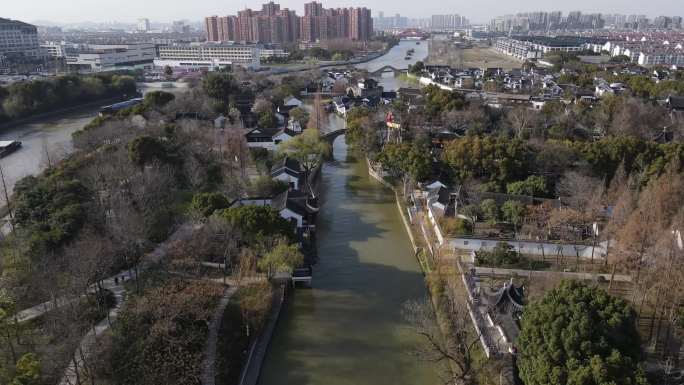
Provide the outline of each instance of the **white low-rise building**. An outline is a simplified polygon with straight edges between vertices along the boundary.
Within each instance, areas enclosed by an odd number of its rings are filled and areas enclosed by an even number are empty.
[[[203,44],[179,44],[159,47],[158,57],[154,62],[156,67],[163,67],[168,66],[174,68],[183,68],[187,69],[198,68],[216,69],[236,65],[251,68],[259,68],[261,61],[261,47],[256,45],[222,44]]]
[[[271,173],[272,180],[277,180],[286,183],[292,190],[299,190],[303,181],[304,174],[300,163],[294,159],[289,157],[285,157],[272,168]]]
[[[684,50],[675,48],[663,48],[661,49],[654,49],[640,52],[638,59],[638,64],[644,66],[662,65],[675,66],[684,66]]]
[[[86,72],[97,72],[112,71],[130,69],[151,69],[156,53],[155,45],[150,43],[140,43],[138,44],[104,45],[83,45],[76,49],[67,49],[66,56],[66,61],[69,68],[74,70]]]

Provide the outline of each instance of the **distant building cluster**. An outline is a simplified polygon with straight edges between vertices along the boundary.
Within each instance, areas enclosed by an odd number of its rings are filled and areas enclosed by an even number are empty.
[[[423,19],[413,19],[399,15],[386,17],[383,12],[378,12],[378,16],[372,20],[375,20],[373,25],[376,30],[387,31],[415,28],[419,29],[436,31],[449,32],[466,29],[470,26],[470,22],[466,17],[456,14],[449,14],[433,15],[429,18]]]
[[[606,27],[614,29],[637,29],[641,30],[650,28],[659,29],[681,29],[683,26],[682,21],[682,17],[678,16],[659,16],[651,20],[646,17],[646,15],[634,15],[608,14],[603,16]]]
[[[636,34],[632,33],[626,34],[613,33],[596,36],[558,36],[554,37],[538,36],[521,36],[501,37],[496,39],[494,47],[497,51],[522,61],[540,59],[549,54],[560,52],[577,53],[584,51],[590,51],[597,54],[602,53],[608,57],[624,57],[626,61],[644,66],[654,66],[658,65],[684,67],[684,33],[672,31],[668,33]]]
[[[496,32],[517,32],[547,30],[572,29],[596,29],[605,27],[605,21],[600,14],[583,14],[579,11],[571,12],[565,17],[559,10],[555,12],[540,12],[520,13],[513,15],[507,15],[498,17],[492,20],[489,25],[491,31]]]
[[[645,66],[665,65],[670,66],[674,65],[679,67],[684,66],[684,34],[680,34],[661,38],[654,37],[650,38],[644,36],[638,39],[630,39],[624,40],[612,39],[606,42],[602,48],[602,51],[607,52],[612,57],[616,57],[620,56],[628,58],[630,62]]]
[[[662,29],[682,29],[682,18],[678,16],[660,16],[650,20],[644,15],[597,14],[584,14],[578,11],[571,12],[566,15],[559,11],[553,12],[537,12],[521,13],[496,17],[490,21],[489,26],[490,31],[494,32],[515,33],[533,31],[578,30],[585,30],[609,28],[614,29],[645,29],[649,28]]]
[[[374,28],[377,30],[387,30],[409,28],[410,26],[408,17],[404,17],[399,14],[393,16],[385,17],[384,12],[378,12],[378,15],[373,21]]]
[[[561,52],[572,53],[578,53],[582,51],[588,50],[601,52],[605,39],[592,38],[588,37],[572,37],[564,36],[554,37],[532,36],[517,36],[497,38],[494,46],[497,51],[520,60],[526,60],[539,59],[551,53],[557,53]]]
[[[447,15],[433,15],[431,18],[431,24],[430,29],[437,31],[452,31],[465,28],[469,26],[469,20],[463,16],[456,14],[449,14]]]
[[[378,31],[394,31],[408,29],[422,29],[427,30],[431,28],[431,18],[411,18],[397,14],[393,16],[385,16],[384,12],[377,12],[378,16],[373,18],[373,28]]]
[[[150,20],[146,18],[142,18],[138,20],[137,31],[140,32],[149,32],[151,29],[150,24]]]
[[[208,41],[223,42],[269,43],[274,44],[290,43],[299,41],[308,42],[314,42],[322,40],[345,39],[360,41],[367,41],[372,37],[373,23],[370,8],[347,8],[325,9],[322,4],[315,1],[305,4],[304,16],[298,16],[295,11],[287,8],[281,9],[280,5],[272,2],[263,5],[261,11],[257,11],[250,9],[239,11],[237,15],[227,16],[210,16],[205,19],[205,29]]]

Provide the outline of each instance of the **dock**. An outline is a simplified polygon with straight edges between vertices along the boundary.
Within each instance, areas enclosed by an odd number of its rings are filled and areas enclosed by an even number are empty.
[[[311,266],[305,267],[297,268],[292,272],[291,277],[292,286],[295,287],[297,283],[303,283],[303,285],[307,287],[311,287],[312,278],[313,272]]]

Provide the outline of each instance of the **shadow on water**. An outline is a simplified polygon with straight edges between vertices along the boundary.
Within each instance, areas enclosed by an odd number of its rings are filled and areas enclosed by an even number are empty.
[[[343,138],[334,142],[335,159],[347,159],[342,163],[333,162],[326,164],[323,174],[323,204],[317,225],[319,262],[314,268],[313,288],[309,290],[297,290],[284,309],[264,365],[260,381],[262,385],[301,384],[341,385],[346,384],[434,384],[438,382],[428,364],[418,362],[409,353],[420,340],[407,329],[401,318],[401,305],[407,300],[425,296],[424,280],[400,220],[391,191],[369,178],[365,164],[352,156],[346,156],[347,149]]]

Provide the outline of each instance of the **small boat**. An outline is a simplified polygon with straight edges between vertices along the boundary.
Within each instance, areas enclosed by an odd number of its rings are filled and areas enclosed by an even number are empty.
[[[0,141],[0,158],[4,157],[16,151],[22,146],[22,142],[18,141]]]
[[[417,44],[415,45],[419,45],[422,43],[419,41],[415,43]]]

